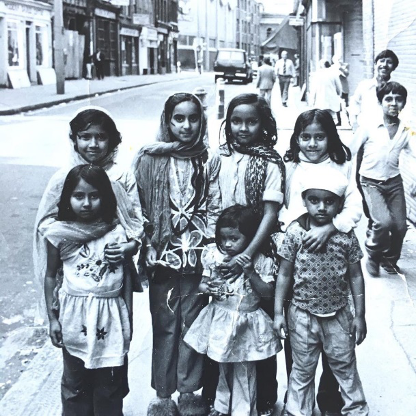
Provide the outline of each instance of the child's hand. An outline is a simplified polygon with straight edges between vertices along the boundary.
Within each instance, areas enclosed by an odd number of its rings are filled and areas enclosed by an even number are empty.
[[[254,270],[253,267],[253,263],[251,257],[246,254],[241,254],[237,257],[235,257],[235,259],[236,263],[242,267],[244,272],[244,273],[249,272]]]
[[[131,250],[132,246],[131,242],[126,242],[124,243],[112,243],[107,245],[104,251],[105,257],[110,264],[118,264],[122,262],[127,258],[131,257]]]
[[[237,258],[242,255],[240,253],[239,255],[232,257],[227,263],[225,258],[223,264],[219,265],[218,267],[221,273],[225,280],[226,280],[230,283],[233,283],[240,276],[243,271],[243,270],[242,266],[237,263]]]
[[[303,246],[310,252],[316,253],[320,251],[324,246],[332,234],[334,233],[335,229],[334,225],[331,223],[323,226],[311,228],[305,235],[303,238]]]
[[[366,337],[367,331],[365,319],[364,317],[360,317],[356,316],[353,320],[351,325],[350,336],[354,336],[355,334],[356,344],[359,345],[363,342]]]
[[[280,339],[286,339],[288,336],[288,328],[287,330],[286,320],[284,316],[280,314],[276,314],[274,318],[274,323],[273,327],[277,334]]]
[[[62,333],[61,326],[60,322],[56,319],[55,319],[51,321],[50,320],[50,325],[49,334],[53,345],[58,348],[62,348],[64,347],[62,339]]]
[[[157,253],[156,249],[150,246],[148,246],[146,252],[146,266],[149,268],[153,268],[156,266],[157,262]]]

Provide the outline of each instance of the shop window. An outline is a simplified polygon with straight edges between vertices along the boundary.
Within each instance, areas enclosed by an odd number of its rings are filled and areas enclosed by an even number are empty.
[[[36,26],[35,40],[36,42],[36,64],[37,66],[41,66],[45,64],[45,57],[47,49],[47,43],[46,45],[47,40],[46,29],[44,26]]]
[[[18,36],[17,22],[7,22],[8,42],[8,66],[15,67],[20,66],[20,61],[21,57],[20,56]]]

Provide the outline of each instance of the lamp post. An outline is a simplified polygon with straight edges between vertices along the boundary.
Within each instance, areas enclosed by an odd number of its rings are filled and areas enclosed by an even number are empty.
[[[65,76],[64,53],[63,42],[64,38],[63,13],[63,7],[62,0],[54,0],[54,23],[53,27],[54,31],[54,59],[56,78],[56,88],[57,94],[65,94]]]

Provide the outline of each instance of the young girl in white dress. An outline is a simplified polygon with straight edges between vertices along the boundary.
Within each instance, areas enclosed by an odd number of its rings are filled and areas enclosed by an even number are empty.
[[[256,404],[256,361],[265,359],[274,355],[281,349],[270,318],[259,306],[261,298],[273,296],[276,267],[272,259],[260,253],[254,256],[253,262],[248,255],[242,254],[236,259],[244,272],[230,284],[222,276],[220,267],[232,257],[243,252],[254,238],[261,220],[260,216],[255,213],[253,208],[235,205],[224,210],[216,223],[216,247],[208,245],[203,254],[203,263],[204,267],[203,278],[199,287],[199,291],[213,296],[212,302],[203,309],[186,334],[184,341],[201,354],[206,354],[213,360],[219,363],[220,375],[213,409],[210,416],[233,415],[257,415]]]
[[[130,275],[124,271],[129,267],[126,251],[119,250],[120,245],[136,245],[134,240],[128,242],[125,230],[120,224],[116,214],[117,202],[110,180],[102,168],[92,165],[81,165],[72,169],[66,177],[58,207],[57,221],[40,228],[40,232],[47,240],[47,268],[44,282],[46,303],[52,344],[63,349],[64,368],[61,389],[63,412],[65,416],[93,414],[103,416],[122,416],[123,398],[125,394],[125,360],[131,340],[132,290]],[[63,282],[59,292],[60,307],[58,315],[53,307],[53,292],[56,285],[57,270],[63,264]]]

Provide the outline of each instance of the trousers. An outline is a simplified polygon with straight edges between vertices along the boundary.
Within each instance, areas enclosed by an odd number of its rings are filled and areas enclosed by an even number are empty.
[[[177,391],[184,393],[190,393],[202,388],[202,374],[204,359],[204,355],[199,354],[185,343],[183,339],[187,331],[208,301],[207,297],[199,294],[198,287],[201,280],[201,274],[181,274],[172,269],[164,267],[157,267],[153,277],[149,281],[149,291],[150,309],[152,318],[153,338],[152,371],[152,378],[151,385],[159,393],[163,393],[166,397]]]

